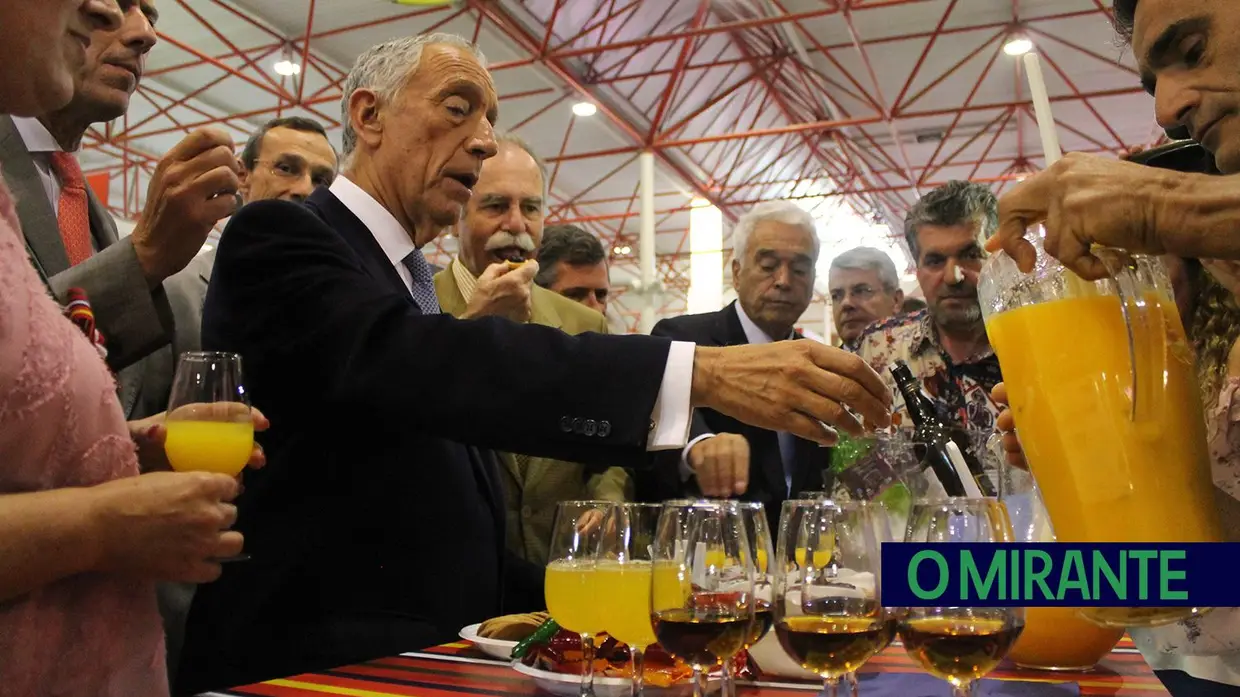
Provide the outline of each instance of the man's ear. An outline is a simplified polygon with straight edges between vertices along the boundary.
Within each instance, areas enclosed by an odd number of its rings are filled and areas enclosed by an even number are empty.
[[[376,148],[382,139],[383,124],[380,99],[374,91],[367,89],[356,89],[349,98],[349,120],[359,142],[365,142],[370,149]]]
[[[239,184],[238,192],[244,201],[248,201],[250,188],[251,176],[251,172],[238,157],[237,163],[239,174]]]
[[[894,294],[895,304],[897,311],[902,305],[905,297],[904,293],[901,289],[897,289]]]

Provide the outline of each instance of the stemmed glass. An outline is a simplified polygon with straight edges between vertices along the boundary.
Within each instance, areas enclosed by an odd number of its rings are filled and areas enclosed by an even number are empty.
[[[249,399],[244,386],[241,356],[235,353],[219,352],[188,352],[181,355],[175,372],[165,419],[166,437],[164,448],[169,464],[175,471],[201,471],[238,476],[249,462],[254,446],[254,426]],[[246,561],[250,558],[246,553],[216,560],[220,562]]]
[[[656,504],[620,503],[613,506],[604,518],[597,556],[598,602],[603,613],[603,625],[610,636],[627,645],[629,649],[633,675],[629,695],[636,697],[642,694],[644,686],[644,650],[656,642],[650,614],[651,578],[651,558],[654,537],[661,506]]]
[[[879,650],[888,631],[887,618],[879,596],[879,555],[872,507],[863,503],[843,503],[821,500],[787,500],[783,504],[776,558],[774,613],[776,634],[785,652],[802,667],[822,677],[826,697],[836,697],[840,678],[862,666]]]
[[[560,626],[581,636],[583,674],[579,694],[583,697],[594,697],[594,637],[605,630],[602,608],[597,596],[596,557],[604,528],[603,522],[615,504],[605,501],[566,501],[558,503],[549,548],[549,561],[545,577],[545,598],[549,613]]]
[[[758,502],[730,501],[730,505],[734,506],[740,513],[755,564],[754,605],[754,622],[750,633],[741,649],[746,651],[763,639],[772,626],[773,583],[769,565],[775,558],[774,547],[764,504]],[[733,697],[735,693],[733,657],[729,657],[723,664],[721,693],[723,697]]]
[[[705,697],[709,672],[739,652],[753,630],[755,566],[739,510],[726,502],[665,502],[659,521],[653,548],[653,567],[650,612],[658,643],[670,654],[693,667],[693,697]]]
[[[178,471],[202,471],[238,476],[251,458],[254,437],[253,422],[249,400],[244,387],[241,356],[235,353],[215,352],[189,352],[181,355],[174,377],[165,424],[167,430],[165,453],[172,468]]]
[[[905,609],[899,625],[899,632],[909,655],[930,673],[947,681],[952,685],[954,697],[967,697],[978,679],[990,673],[1006,656],[1024,628],[1024,608],[986,607],[915,607]],[[919,543],[1009,543],[1013,541],[1012,525],[1006,507],[995,498],[948,498],[916,504],[910,514],[905,541]]]

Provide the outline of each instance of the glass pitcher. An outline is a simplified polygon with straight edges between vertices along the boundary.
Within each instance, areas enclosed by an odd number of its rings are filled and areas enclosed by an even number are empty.
[[[1215,507],[1203,414],[1192,351],[1175,305],[1169,279],[1160,259],[1097,249],[1113,278],[1087,283],[1043,251],[1040,237],[1030,235],[1039,256],[1032,274],[1021,273],[1009,256],[1000,252],[987,261],[979,280],[979,297],[989,338],[1001,366],[1021,442],[1059,542],[1223,542]],[[1088,608],[1085,617],[1104,626],[1158,626],[1202,613],[1200,608]]]

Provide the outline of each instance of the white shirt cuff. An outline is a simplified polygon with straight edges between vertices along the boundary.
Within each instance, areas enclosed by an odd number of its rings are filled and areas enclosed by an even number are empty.
[[[682,482],[686,482],[696,474],[687,461],[688,455],[691,449],[698,443],[704,440],[714,437],[717,434],[707,433],[698,436],[689,441],[682,451],[679,470]]]
[[[647,450],[651,451],[683,448],[687,440],[692,417],[691,396],[693,365],[696,346],[693,342],[677,342],[671,344],[660,388],[651,418],[652,424]]]

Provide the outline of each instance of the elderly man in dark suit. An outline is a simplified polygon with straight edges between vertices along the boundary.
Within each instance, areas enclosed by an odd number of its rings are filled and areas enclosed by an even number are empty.
[[[761,345],[802,338],[793,328],[812,300],[819,246],[814,219],[797,205],[787,202],[771,202],[758,205],[739,220],[733,232],[733,284],[739,299],[720,311],[660,320],[651,334],[705,346]],[[785,429],[775,430],[748,425],[730,415],[716,410],[698,408],[694,415],[688,444],[685,450],[658,454],[660,465],[640,479],[638,497],[655,500],[700,495],[723,498],[735,496],[763,503],[773,525],[777,525],[782,501],[802,491],[823,489],[827,484],[830,451]]]
[[[496,155],[497,92],[475,46],[457,36],[437,34],[393,40],[362,53],[343,86],[345,168],[330,189],[319,189],[302,205],[277,200],[248,204],[233,217],[222,237],[204,312],[203,345],[244,354],[251,398],[272,420],[263,442],[270,464],[247,478],[236,527],[245,534],[252,561],[230,566],[219,581],[200,589],[191,611],[178,691],[203,691],[417,649],[454,637],[461,627],[498,613],[504,552],[504,505],[493,454],[479,447],[594,464],[637,466],[648,462],[648,450],[684,447],[692,406],[706,406],[768,428],[778,425],[827,443],[834,438],[823,422],[861,430],[845,404],[878,425],[889,422],[882,380],[852,355],[812,342],[710,349],[651,337],[564,333],[559,329],[495,317],[461,320],[442,313],[422,247],[458,221],[484,160]],[[528,289],[538,264],[530,262],[514,270],[493,264],[478,281]]]
[[[77,78],[73,100],[66,107],[38,118],[0,118],[0,165],[13,192],[31,260],[56,296],[63,300],[69,288],[79,287],[86,290],[108,349],[108,364],[117,373],[118,388],[127,419],[139,419],[164,410],[175,364],[169,346],[175,330],[175,320],[163,282],[186,265],[202,245],[213,225],[235,209],[236,174],[231,141],[222,131],[203,131],[187,137],[160,162],[150,183],[145,213],[129,238],[119,240],[114,220],[89,189],[75,155],[89,126],[122,117],[142,75],[146,54],[155,45],[157,13],[151,0],[123,3],[125,22],[116,30],[98,30],[92,35],[83,74]]]

